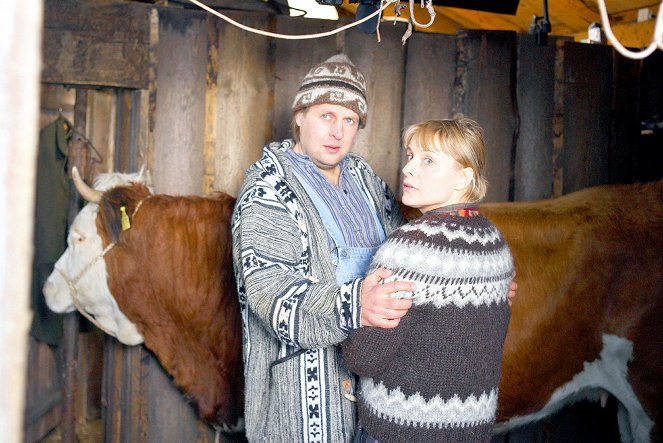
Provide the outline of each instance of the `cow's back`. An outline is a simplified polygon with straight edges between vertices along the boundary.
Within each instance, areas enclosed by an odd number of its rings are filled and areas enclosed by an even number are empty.
[[[651,419],[660,423],[663,404],[657,393],[662,389],[663,365],[663,276],[663,181],[645,184],[600,186],[546,201],[482,205],[482,211],[503,233],[513,252],[519,288],[514,304],[504,352],[503,377],[500,387],[499,420],[534,412],[543,406],[553,392],[583,370],[583,364],[597,359],[603,347],[603,335],[609,334],[628,339],[633,343],[633,359],[628,368],[628,379]]]

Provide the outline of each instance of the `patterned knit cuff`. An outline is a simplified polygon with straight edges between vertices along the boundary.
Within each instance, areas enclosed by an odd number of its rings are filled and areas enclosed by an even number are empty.
[[[355,279],[341,285],[340,290],[340,295],[337,301],[337,308],[339,315],[339,327],[344,331],[348,332],[361,327],[360,302],[360,298],[362,283],[363,279]]]

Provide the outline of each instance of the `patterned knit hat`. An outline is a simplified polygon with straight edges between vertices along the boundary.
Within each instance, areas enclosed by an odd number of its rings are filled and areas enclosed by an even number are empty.
[[[357,113],[360,119],[359,123],[360,129],[365,126],[368,111],[366,97],[366,85],[364,76],[345,54],[337,54],[312,68],[304,78],[292,105],[293,112],[317,104],[334,104],[341,105]]]

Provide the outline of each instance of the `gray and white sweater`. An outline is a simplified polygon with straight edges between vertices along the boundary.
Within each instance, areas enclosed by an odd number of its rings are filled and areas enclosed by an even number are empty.
[[[233,258],[243,319],[246,430],[249,441],[291,442],[346,442],[352,438],[356,419],[356,405],[348,399],[354,388],[353,375],[342,365],[339,345],[350,331],[360,326],[359,296],[361,289],[361,279],[339,286],[335,282],[335,268],[332,262],[326,231],[314,206],[304,189],[292,174],[285,151],[295,146],[292,140],[266,145],[262,158],[249,169],[237,201],[232,220]],[[388,234],[404,221],[387,186],[358,155],[349,154],[347,166],[351,174],[355,174],[372,199],[384,229]]]
[[[489,442],[495,417],[503,347],[510,314],[507,295],[513,272],[512,256],[502,235],[492,223],[475,210],[465,211],[452,206],[430,212],[394,231],[375,255],[371,268],[380,266],[394,270],[394,275],[387,280],[408,280],[416,283],[413,306],[395,329],[363,328],[353,331],[343,345],[344,361],[351,370],[361,376],[359,398],[359,420],[371,436],[381,442]]]

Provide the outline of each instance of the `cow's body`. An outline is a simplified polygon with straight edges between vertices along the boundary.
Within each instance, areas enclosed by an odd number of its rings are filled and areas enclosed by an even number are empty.
[[[565,403],[583,398],[597,398],[603,390],[615,396],[620,402],[620,430],[625,441],[629,430],[635,441],[653,441],[662,440],[663,386],[663,181],[641,185],[607,186],[592,188],[547,201],[483,205],[482,210],[503,232],[513,252],[517,274],[518,292],[512,307],[512,316],[505,345],[498,417],[503,423],[497,426],[500,431],[552,414]]]
[[[663,405],[660,394],[663,375],[663,302],[662,283],[663,259],[663,182],[652,184],[593,188],[553,200],[528,203],[483,204],[482,211],[501,229],[510,244],[516,264],[518,288],[506,341],[498,414],[500,432],[551,414],[567,402],[583,398],[598,398],[601,392],[611,392],[621,403],[620,429],[626,442],[631,434],[636,441],[660,441]],[[154,196],[145,200],[133,221],[133,228],[120,235],[122,247],[105,255],[110,292],[116,295],[118,305],[144,336],[146,345],[152,349],[180,386],[198,403],[204,417],[213,420],[228,413],[209,413],[221,403],[205,397],[217,389],[226,395],[233,386],[241,387],[241,329],[232,274],[228,227],[232,200],[224,196],[220,215],[210,210],[210,218],[170,217],[187,212],[172,208],[185,203],[207,206],[206,199]],[[197,243],[190,240],[190,233],[182,237],[169,232],[203,229],[206,222],[222,226],[216,250],[206,256],[208,273],[217,272],[224,283],[213,290],[189,275],[200,276],[199,270],[188,269],[181,281],[172,281],[179,268],[177,260],[192,263]],[[202,366],[214,351],[233,362],[227,371],[218,371],[219,377],[210,379],[189,373],[176,365],[182,358]],[[203,348],[185,349],[199,337],[209,349],[214,346],[197,326],[209,324],[217,323],[214,337],[221,337],[218,351]],[[148,230],[155,246],[148,258],[132,245],[140,227]],[[223,292],[224,306],[209,307],[201,294]],[[178,305],[177,321],[167,326],[163,319],[173,315],[163,305]],[[168,351],[154,349],[166,336],[172,343]],[[106,245],[108,230],[98,220],[97,225]],[[135,289],[153,286],[159,289],[147,294]],[[126,205],[133,212],[138,196]],[[114,190],[115,199],[129,191]],[[166,268],[171,275],[160,274]],[[175,291],[169,285],[180,285]]]
[[[96,227],[104,246],[116,243],[101,262],[85,271],[97,275],[103,272],[96,268],[106,265],[108,288],[120,309],[135,325],[140,335],[115,335],[126,344],[138,344],[142,336],[147,347],[154,352],[162,365],[197,407],[202,417],[214,424],[229,428],[240,426],[243,409],[243,391],[241,345],[241,320],[231,261],[230,219],[235,199],[225,194],[217,194],[209,197],[152,195],[144,185],[134,184],[130,186],[115,187],[104,193],[98,208]],[[49,279],[44,290],[50,307],[60,312],[74,309],[63,292],[62,272],[56,271]],[[121,206],[129,216],[132,228],[123,231],[121,227]],[[68,254],[76,254],[70,234],[70,246],[56,266],[56,270],[64,265]],[[78,263],[76,269],[68,269],[63,273],[71,277],[77,274],[85,263]],[[87,310],[99,318],[93,303]],[[97,204],[88,204],[84,210],[97,209]],[[93,256],[99,253],[101,246],[95,246]],[[120,331],[119,327],[111,328],[109,332]],[[79,299],[84,297],[79,287]]]

